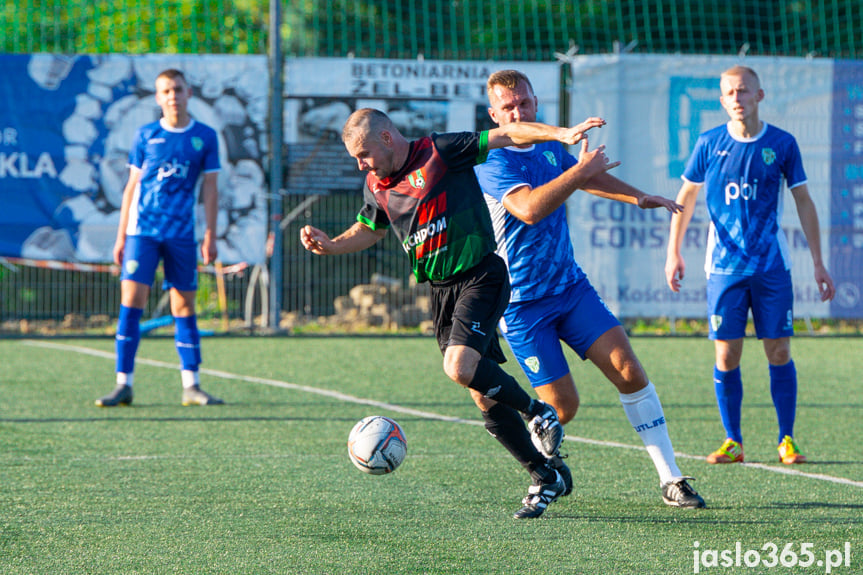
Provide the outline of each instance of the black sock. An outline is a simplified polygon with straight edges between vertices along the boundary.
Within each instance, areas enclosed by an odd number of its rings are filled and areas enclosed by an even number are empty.
[[[545,457],[538,452],[531,441],[529,433],[519,413],[511,407],[498,403],[486,412],[481,412],[485,423],[485,427],[490,434],[497,439],[530,474],[533,481],[546,483],[550,481]]]
[[[530,411],[535,407],[532,399],[511,375],[507,374],[498,364],[483,356],[479,362],[473,379],[468,387],[478,391],[487,397],[512,408],[520,412],[533,415]]]

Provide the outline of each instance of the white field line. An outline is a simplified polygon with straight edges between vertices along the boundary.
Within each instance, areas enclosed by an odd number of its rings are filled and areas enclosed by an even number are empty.
[[[470,425],[483,426],[483,421],[458,418],[404,407],[397,405],[358,397],[330,390],[318,388],[271,379],[244,375],[201,367],[200,373],[224,379],[271,386],[328,397],[349,403],[366,405],[427,419]],[[778,467],[757,463],[742,463],[741,466],[771,472],[863,488],[863,482],[822,474],[803,472],[791,467]],[[24,344],[39,347],[77,353],[111,360],[115,360],[115,353],[96,350],[89,348],[39,340],[24,340]],[[643,446],[566,435],[564,440],[606,447],[636,450],[645,450]],[[178,368],[178,364],[137,357],[136,363],[175,370]],[[678,458],[705,461],[706,457],[674,452]]]

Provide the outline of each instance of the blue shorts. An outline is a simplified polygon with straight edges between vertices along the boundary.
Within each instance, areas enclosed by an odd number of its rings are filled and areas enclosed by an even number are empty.
[[[149,286],[153,283],[159,260],[163,260],[164,276],[163,289],[175,288],[180,291],[197,291],[197,245],[196,241],[165,240],[142,236],[127,236],[124,253],[121,279],[134,281]]]
[[[776,339],[793,335],[793,291],[790,270],[781,269],[750,276],[711,274],[707,282],[707,296],[709,327],[709,338],[713,340],[732,340],[744,337],[750,308],[757,338]]]
[[[588,349],[603,334],[620,323],[608,309],[589,281],[583,280],[577,282],[558,295],[525,302],[515,302],[510,304],[500,322],[501,331],[532,386],[537,387],[551,383],[570,372],[560,341],[565,341],[584,361]]]

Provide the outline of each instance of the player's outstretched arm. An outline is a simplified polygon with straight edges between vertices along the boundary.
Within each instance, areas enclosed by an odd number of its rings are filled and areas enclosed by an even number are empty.
[[[559,127],[533,122],[515,122],[489,130],[488,147],[492,149],[516,145],[526,145],[550,141],[558,141],[565,144],[573,145],[582,140],[588,130],[606,124],[602,118],[592,117],[575,126],[568,128]]]
[[[309,225],[304,226],[300,232],[300,239],[303,247],[309,251],[318,255],[333,255],[357,252],[372,246],[385,236],[386,230],[374,230],[363,224],[357,222],[340,235],[332,239],[325,233],[319,229]]]
[[[636,205],[642,209],[649,209],[664,208],[673,214],[681,211],[684,207],[669,198],[657,195],[650,195],[606,172],[599,174],[584,185],[582,189],[590,194],[620,202]]]
[[[696,200],[702,184],[698,184],[685,180],[676,199],[676,203],[682,206],[682,211],[672,214],[665,271],[668,286],[674,292],[679,292],[685,273],[685,262],[680,251],[684,235],[694,212]]]

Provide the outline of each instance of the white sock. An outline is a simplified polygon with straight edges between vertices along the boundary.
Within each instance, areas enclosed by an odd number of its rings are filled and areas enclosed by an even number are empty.
[[[186,389],[199,385],[199,371],[181,370],[181,378],[182,384],[184,389]]]
[[[116,383],[119,385],[126,385],[130,387],[133,385],[133,373],[116,372]]]
[[[677,466],[674,453],[668,432],[661,404],[653,384],[649,382],[647,386],[643,389],[631,394],[620,394],[620,400],[629,421],[639,435],[647,450],[655,466],[662,484],[682,476]]]

